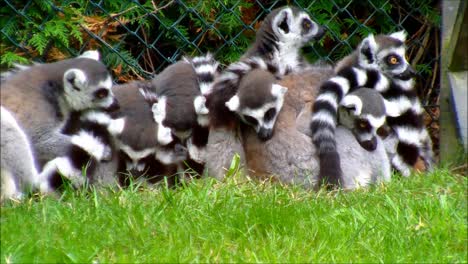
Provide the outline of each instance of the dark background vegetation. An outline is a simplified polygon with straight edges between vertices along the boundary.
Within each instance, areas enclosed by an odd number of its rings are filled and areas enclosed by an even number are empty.
[[[15,63],[48,62],[71,57],[89,49],[99,49],[106,64],[112,70],[116,82],[124,82],[135,79],[147,79],[184,55],[192,56],[212,51],[223,66],[237,60],[253,40],[256,28],[265,16],[273,9],[287,4],[299,6],[309,13],[317,22],[328,29],[327,34],[321,41],[305,48],[304,53],[310,61],[324,60],[332,64],[351,52],[362,39],[370,33],[389,33],[403,29],[408,32],[408,58],[420,75],[417,84],[419,94],[427,113],[426,123],[433,138],[436,152],[438,148],[439,89],[440,37],[441,12],[439,2],[431,0],[353,0],[313,0],[277,1],[253,0],[242,1],[232,0],[137,1],[71,0],[61,1],[39,0],[4,0],[0,8],[1,42],[1,69],[5,70]]]

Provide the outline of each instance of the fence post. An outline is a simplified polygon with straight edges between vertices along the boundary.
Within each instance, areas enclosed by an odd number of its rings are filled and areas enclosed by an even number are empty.
[[[460,153],[466,153],[467,147],[467,84],[468,65],[466,51],[466,43],[468,43],[468,35],[466,30],[468,27],[468,16],[467,5],[464,0],[456,1],[443,1],[443,10],[442,47],[441,66],[440,115],[440,158],[442,162],[452,162],[459,157]]]

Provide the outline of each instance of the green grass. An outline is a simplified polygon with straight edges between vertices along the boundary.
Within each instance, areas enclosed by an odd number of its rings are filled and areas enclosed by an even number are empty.
[[[427,175],[417,175],[407,179],[396,179],[388,184],[353,192],[311,192],[297,188],[268,183],[259,183],[233,177],[221,183],[210,179],[197,180],[182,188],[172,189],[106,190],[72,193],[67,193],[60,199],[49,197],[29,200],[21,203],[9,202],[1,208],[1,262],[232,262],[451,262],[467,262],[467,178],[450,172],[444,168]]]

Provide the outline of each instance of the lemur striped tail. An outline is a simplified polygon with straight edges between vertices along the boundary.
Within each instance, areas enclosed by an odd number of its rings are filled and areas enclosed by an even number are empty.
[[[253,70],[257,69],[261,69],[269,72],[273,74],[277,79],[281,79],[282,75],[277,66],[271,62],[267,61],[260,57],[250,57],[229,65],[217,80],[216,84],[221,86],[229,86],[237,88],[239,84],[241,79],[247,74]]]
[[[211,92],[213,88],[213,85],[215,78],[219,71],[219,62],[215,60],[212,54],[208,53],[207,55],[190,58],[183,57],[186,62],[190,63],[194,69],[197,76],[201,94],[205,95]]]
[[[378,71],[370,69],[362,69],[354,67],[346,67],[339,71],[337,75],[322,84],[313,109],[313,114],[311,124],[312,140],[317,149],[320,165],[319,179],[333,185],[338,184],[341,177],[340,158],[336,150],[335,131],[337,123],[337,110],[343,97],[360,86],[375,89],[383,95],[386,107],[387,123],[395,133],[398,140],[396,148],[396,154],[392,159],[392,165],[405,176],[409,176],[411,168],[417,161],[418,157],[422,155],[427,167],[431,167],[433,162],[432,145],[423,124],[423,110],[414,90],[414,81],[410,79],[390,79]]]

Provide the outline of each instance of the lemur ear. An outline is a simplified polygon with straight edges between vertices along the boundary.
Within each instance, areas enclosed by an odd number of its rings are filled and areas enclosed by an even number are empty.
[[[86,51],[78,57],[83,58],[87,58],[92,59],[98,61],[100,60],[100,55],[98,51],[96,50],[88,50],[90,51]]]
[[[236,95],[234,95],[230,100],[225,103],[226,107],[231,111],[233,112],[237,111],[240,105],[240,101],[238,96]]]
[[[375,38],[373,34],[371,34],[363,40],[359,48],[359,51],[362,57],[366,59],[369,64],[373,63],[375,59],[375,55],[378,48],[378,46],[375,40]]]
[[[206,99],[204,96],[200,95],[194,99],[194,105],[195,111],[197,114],[198,115],[205,115],[209,113],[209,111],[207,107],[206,106]]]
[[[275,97],[280,97],[284,96],[284,95],[288,90],[288,88],[284,86],[277,84],[273,84],[271,90],[272,95],[277,96]]]
[[[277,35],[281,34],[288,34],[290,31],[290,26],[292,22],[292,17],[293,17],[291,9],[287,7],[282,10],[278,12],[278,13],[273,19],[273,21],[271,26],[273,30]]]
[[[81,91],[81,90],[85,85],[87,80],[86,75],[83,71],[79,69],[74,68],[66,71],[63,78],[64,85],[66,89],[71,87],[72,88],[77,91]]]
[[[407,37],[407,33],[403,30],[397,32],[395,32],[389,35],[390,37],[400,40],[401,42],[405,42]]]
[[[362,110],[362,103],[361,99],[357,96],[353,95],[346,95],[342,100],[340,104],[341,105],[346,108],[352,110],[355,116],[359,116],[361,114]]]

